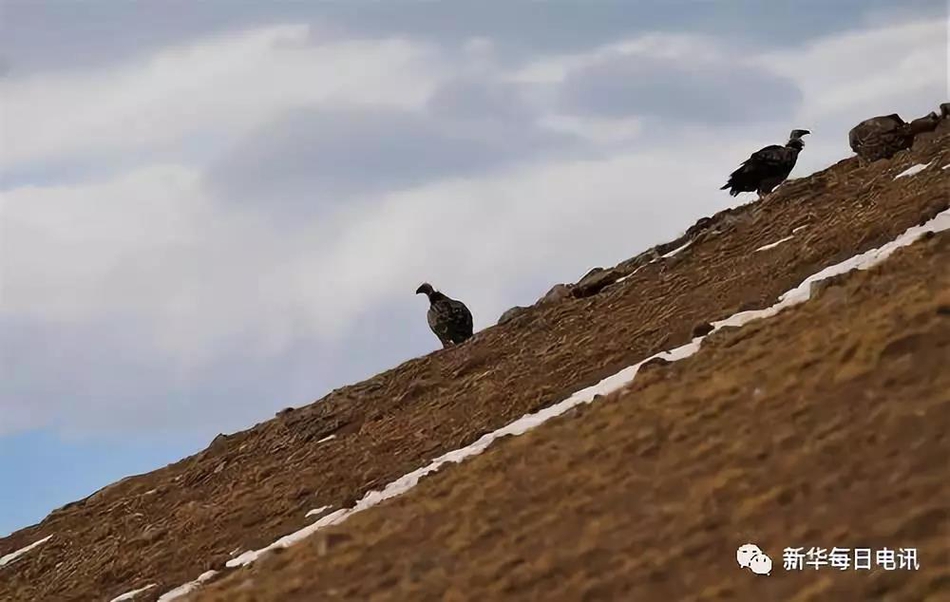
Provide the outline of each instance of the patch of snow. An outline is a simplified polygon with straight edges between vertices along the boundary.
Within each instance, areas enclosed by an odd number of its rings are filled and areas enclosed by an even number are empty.
[[[754,252],[758,252],[768,250],[776,247],[787,241],[795,237],[790,235],[786,237],[772,243],[757,248]]]
[[[684,250],[692,244],[694,240],[690,240],[678,248],[672,250],[665,254],[660,257],[663,259],[670,258]]]
[[[15,551],[1,557],[0,558],[0,568],[14,561],[21,556],[44,543],[50,539],[52,535],[46,537]]]
[[[945,170],[949,168],[950,168],[950,164],[948,164],[944,166],[943,165],[942,169]]]
[[[132,599],[139,594],[158,586],[154,583],[146,586],[142,588],[130,591],[112,599],[111,602],[120,602]]]
[[[271,550],[288,547],[326,527],[341,523],[351,516],[410,490],[425,476],[437,471],[447,464],[460,462],[481,453],[495,441],[503,437],[520,435],[579,405],[592,402],[595,397],[620,390],[632,381],[643,364],[655,358],[660,358],[672,362],[691,356],[699,350],[705,334],[679,347],[653,355],[608,377],[593,385],[576,392],[566,399],[552,406],[524,416],[493,432],[487,434],[468,446],[451,451],[435,459],[428,465],[409,473],[390,483],[381,491],[370,491],[351,508],[340,509],[321,518],[312,524],[281,538],[264,548],[246,552],[226,563],[228,569],[250,564]],[[950,210],[945,210],[923,225],[910,228],[896,239],[886,244],[826,268],[809,277],[797,286],[780,296],[778,302],[766,309],[741,312],[713,324],[713,332],[727,326],[741,326],[751,321],[769,317],[788,307],[809,300],[811,283],[856,269],[868,269],[882,261],[897,249],[910,244],[926,231],[950,230]],[[158,602],[166,602],[164,597]]]
[[[338,436],[335,434],[333,434],[323,438],[316,443],[321,443],[329,441],[334,439]]]
[[[332,507],[329,505],[327,505],[308,511],[307,514],[304,516],[308,518],[312,516],[321,514]]]
[[[618,283],[622,282],[626,280],[634,275],[644,267],[642,264],[641,266],[637,267],[634,271],[627,275],[623,277],[622,277],[615,281],[615,284]]]
[[[281,538],[264,548],[245,552],[239,556],[228,561],[225,567],[232,568],[249,565],[266,553],[279,548],[285,548],[292,545],[325,527],[339,523],[353,513],[356,509],[340,509],[327,515],[310,525]]]
[[[184,584],[174,589],[167,592],[158,598],[157,602],[169,602],[193,592],[199,588],[202,584],[216,575],[218,571],[210,570],[200,575],[196,580]]]
[[[800,231],[804,229],[808,228],[808,225],[803,225],[798,227],[797,227],[792,230],[792,234],[795,234]]]
[[[932,162],[932,161],[925,164],[917,164],[907,169],[899,174],[894,178],[895,180],[899,178],[913,176],[927,168]]]

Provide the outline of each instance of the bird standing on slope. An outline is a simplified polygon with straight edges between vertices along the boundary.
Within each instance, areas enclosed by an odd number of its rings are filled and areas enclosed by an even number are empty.
[[[442,343],[444,348],[461,343],[473,336],[473,320],[471,312],[461,301],[455,300],[434,289],[430,284],[424,283],[417,289],[416,294],[425,294],[430,302],[430,307],[427,313],[427,320],[430,327]]]
[[[736,196],[740,193],[756,191],[761,196],[767,194],[786,179],[794,167],[799,153],[804,147],[802,136],[809,134],[808,130],[796,129],[791,132],[790,137],[785,146],[771,145],[763,148],[753,154],[735,171],[731,174],[728,182],[720,190],[730,189],[731,196]]]

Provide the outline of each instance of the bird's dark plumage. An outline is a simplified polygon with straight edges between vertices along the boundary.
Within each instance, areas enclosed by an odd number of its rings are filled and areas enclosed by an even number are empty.
[[[430,302],[427,318],[429,326],[446,348],[452,345],[459,344],[472,337],[473,333],[473,320],[471,312],[461,301],[455,300],[434,289],[430,284],[426,283],[417,288],[416,294],[425,294]]]
[[[875,117],[864,120],[849,131],[849,143],[852,150],[860,157],[868,161],[873,161],[890,158],[899,151],[909,149],[913,144],[915,135],[935,129],[939,123],[940,117],[934,112],[925,116],[914,120],[910,123],[906,123],[896,114]]]
[[[765,147],[754,153],[735,171],[731,174],[729,180],[721,189],[729,189],[731,196],[736,196],[740,193],[756,191],[760,195],[767,194],[788,177],[796,163],[798,155],[805,145],[801,137],[811,132],[797,129],[791,132],[789,139],[785,146],[773,145]]]

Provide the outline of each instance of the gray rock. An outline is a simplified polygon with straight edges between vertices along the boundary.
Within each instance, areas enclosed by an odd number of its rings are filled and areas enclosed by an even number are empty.
[[[615,282],[621,277],[621,272],[615,269],[606,270],[598,267],[587,273],[579,282],[575,284],[572,290],[573,297],[582,298],[594,295]]]
[[[571,285],[563,284],[558,284],[553,287],[539,300],[538,304],[548,304],[562,300],[571,296]]]
[[[515,306],[505,311],[500,317],[497,323],[500,325],[508,322],[525,313],[528,309],[527,307],[519,306]]]

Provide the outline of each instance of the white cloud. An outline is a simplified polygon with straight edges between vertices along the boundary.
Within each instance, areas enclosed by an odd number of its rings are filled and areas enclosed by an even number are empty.
[[[3,165],[37,164],[65,156],[96,156],[155,148],[206,135],[222,146],[250,128],[292,109],[325,104],[346,107],[372,105],[424,111],[434,89],[471,67],[488,81],[508,79],[543,83],[526,116],[547,128],[581,135],[603,151],[595,160],[555,159],[499,169],[487,175],[443,179],[337,204],[293,223],[265,219],[273,206],[227,203],[205,190],[206,166],[186,162],[147,164],[98,182],[22,187],[4,192],[0,206],[0,318],[73,327],[122,321],[140,325],[136,341],[157,355],[140,363],[173,364],[192,374],[227,352],[238,332],[250,355],[273,358],[298,340],[318,341],[345,354],[349,335],[367,315],[410,298],[419,281],[428,280],[471,305],[479,328],[491,324],[506,307],[535,299],[512,296],[526,279],[543,286],[577,278],[592,266],[614,263],[679,233],[695,220],[735,201],[717,189],[736,165],[761,145],[782,141],[793,126],[815,131],[793,175],[799,176],[847,154],[847,132],[869,106],[891,111],[936,106],[947,76],[934,70],[944,56],[945,38],[929,22],[899,25],[825,39],[797,49],[748,58],[759,67],[790,78],[806,92],[793,124],[783,117],[765,125],[700,125],[660,132],[643,128],[638,114],[615,119],[571,116],[545,108],[544,88],[555,88],[568,69],[613,55],[662,57],[665,61],[728,61],[735,51],[727,43],[706,37],[654,34],[575,55],[541,60],[521,70],[496,64],[487,39],[468,43],[475,65],[446,65],[429,49],[404,40],[314,42],[305,26],[279,26],[194,42],[110,70],[52,74],[0,82],[4,123]],[[136,413],[118,402],[100,406],[123,411],[130,421]],[[401,346],[403,341],[388,341],[380,331],[380,345]],[[424,308],[419,308],[418,330],[425,331]],[[44,365],[21,374],[46,374]]]
[[[616,259],[637,250],[630,241],[655,241],[657,235],[670,234],[706,205],[692,200],[712,183],[700,164],[685,173],[674,152],[654,152],[602,161],[555,163],[488,178],[447,181],[389,195],[329,214],[291,229],[238,212],[204,197],[196,173],[180,165],[148,168],[105,183],[59,188],[21,188],[6,194],[3,203],[3,312],[43,320],[77,322],[133,315],[152,326],[154,338],[168,353],[200,359],[231,331],[251,327],[265,346],[279,348],[297,335],[333,339],[347,332],[364,311],[404,295],[422,278],[468,292],[482,326],[489,324],[506,303],[505,292],[523,273],[568,265],[565,278],[604,256]],[[676,189],[656,186],[658,177],[676,179]],[[568,241],[588,240],[580,250]]]
[[[918,20],[854,31],[816,40],[801,47],[763,55],[759,60],[761,64],[793,79],[804,92],[805,101],[796,115],[793,127],[805,127],[813,132],[799,161],[803,173],[823,167],[851,153],[847,140],[847,131],[861,120],[876,115],[898,112],[908,120],[937,109],[938,104],[946,99],[948,74],[946,58],[947,40],[946,21]]]
[[[334,41],[313,40],[307,25],[284,25],[238,32],[165,49],[154,55],[130,59],[120,66],[88,71],[40,74],[23,79],[9,78],[0,80],[0,112],[3,132],[2,165],[7,168],[29,161],[48,161],[65,155],[87,153],[97,156],[111,152],[144,149],[218,136],[228,140],[291,108],[318,103],[334,104],[359,103],[411,108],[422,104],[439,69],[438,62],[427,48],[401,39]]]
[[[629,142],[637,138],[642,130],[642,123],[641,119],[634,117],[620,119],[556,114],[544,116],[540,121],[541,125],[551,130],[576,135],[595,143],[602,144],[615,144]]]
[[[723,42],[709,36],[694,34],[666,33],[653,33],[604,45],[582,52],[538,58],[510,73],[507,77],[513,81],[529,83],[556,83],[562,81],[571,71],[591,66],[600,62],[621,57],[634,61],[639,59],[681,61],[685,63],[720,61],[725,57]]]
[[[830,115],[851,114],[856,122],[866,117],[863,112],[893,112],[900,109],[927,111],[935,109],[947,89],[947,21],[913,21],[900,24],[853,32],[817,40],[799,48],[766,55],[760,60],[763,64],[796,80],[806,93],[808,101],[801,114],[801,118],[817,120]]]

